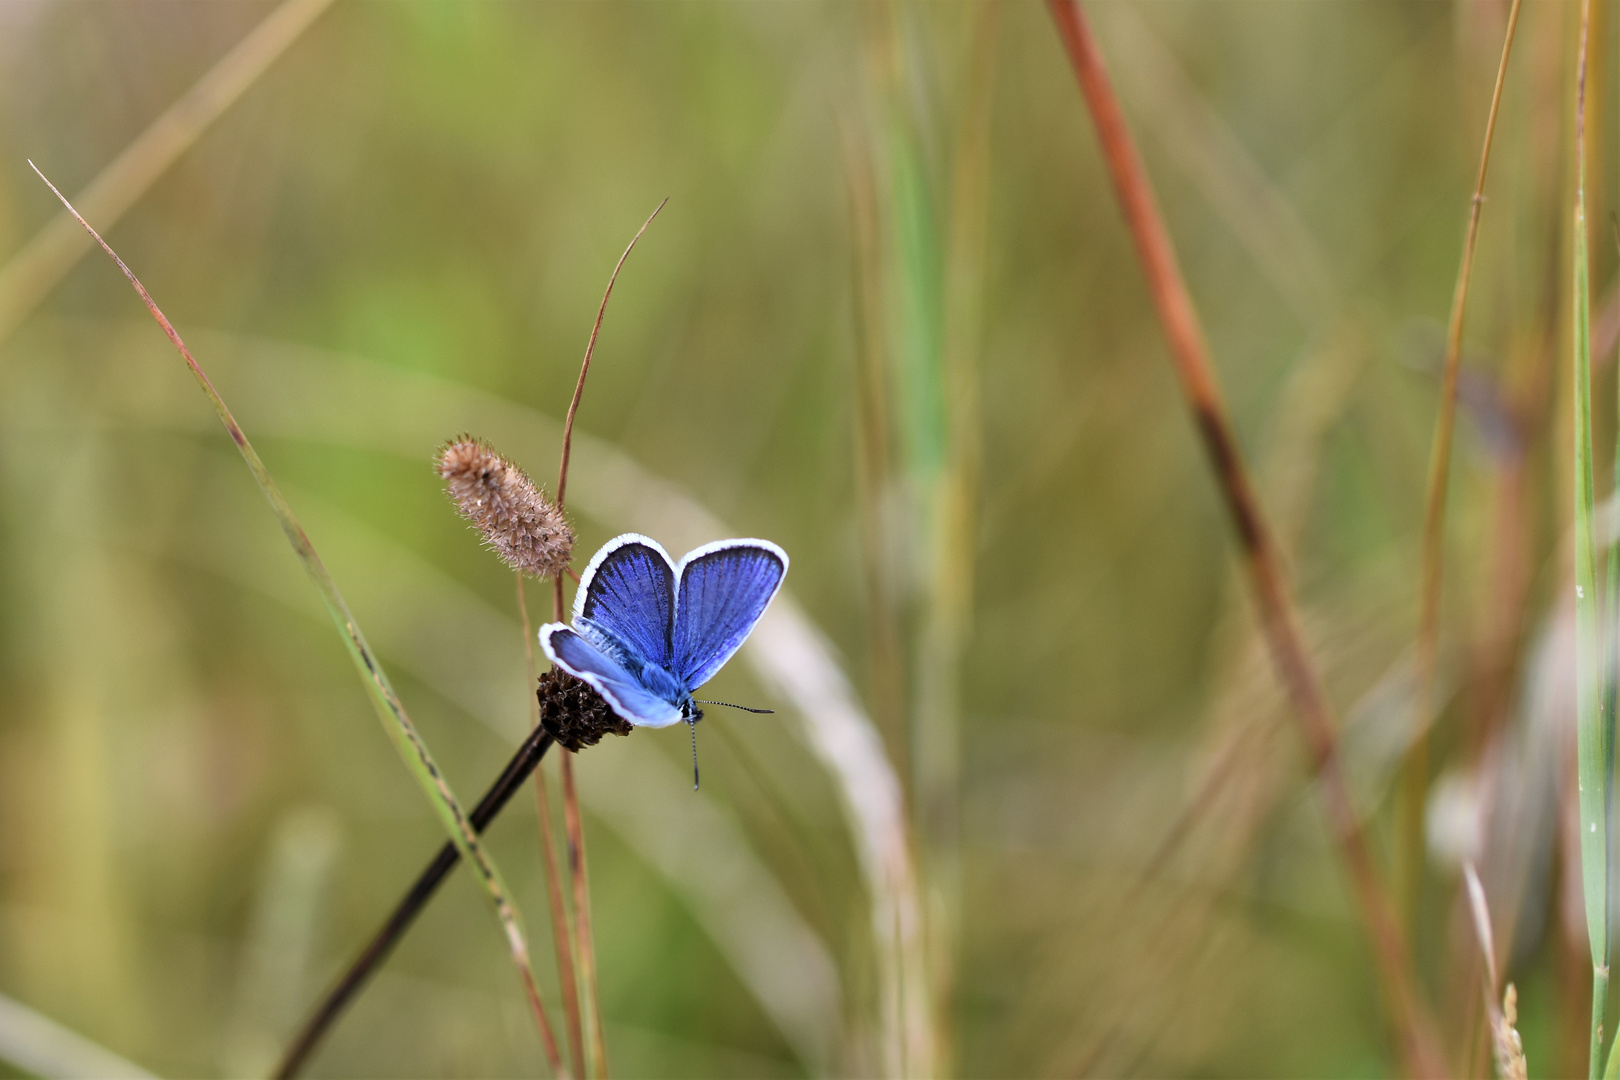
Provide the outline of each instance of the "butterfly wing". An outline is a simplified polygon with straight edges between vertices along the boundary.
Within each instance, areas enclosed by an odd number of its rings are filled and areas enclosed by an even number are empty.
[[[579,635],[635,672],[648,663],[669,670],[672,653],[671,636],[677,567],[657,541],[630,532],[608,542],[597,552],[581,577],[574,604],[573,625]]]
[[[678,569],[678,586],[673,638],[673,663],[670,670],[688,693],[709,680],[740,647],[764,612],[783,581],[789,562],[786,552],[771,542],[753,539],[725,540],[702,546],[685,555]]]
[[[540,627],[539,636],[543,650],[552,662],[593,687],[621,717],[638,726],[665,727],[679,722],[682,718],[679,707],[647,690],[618,660],[562,623],[552,623]]]

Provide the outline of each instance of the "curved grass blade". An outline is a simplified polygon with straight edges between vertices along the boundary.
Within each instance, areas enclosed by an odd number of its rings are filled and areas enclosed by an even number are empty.
[[[386,730],[408,768],[423,789],[460,854],[472,866],[500,922],[537,1023],[553,1074],[564,1074],[556,1043],[539,994],[519,917],[497,868],[479,843],[477,833],[398,698],[331,577],[280,490],[225,403],[154,300],[125,263],[31,161],[30,166],[125,275],[197,379],[243,457],[340,632]]]
[[[155,1080],[152,1074],[51,1019],[6,996],[0,994],[0,1060],[41,1078],[97,1076],[115,1080]]]

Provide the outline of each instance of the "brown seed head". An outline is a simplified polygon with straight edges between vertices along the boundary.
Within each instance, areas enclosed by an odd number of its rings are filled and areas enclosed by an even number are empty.
[[[569,564],[575,537],[560,511],[545,496],[519,467],[495,452],[488,444],[466,434],[446,444],[438,456],[437,469],[461,515],[475,525],[498,556],[514,569],[542,578],[561,574]]]

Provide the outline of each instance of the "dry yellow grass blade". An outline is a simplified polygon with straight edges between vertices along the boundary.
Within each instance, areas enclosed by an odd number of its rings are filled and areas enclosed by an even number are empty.
[[[219,118],[318,17],[332,0],[285,0],[157,119],[72,199],[86,217],[108,232],[215,120]],[[66,211],[58,214],[0,269],[0,341],[4,341],[54,288],[93,243]]]

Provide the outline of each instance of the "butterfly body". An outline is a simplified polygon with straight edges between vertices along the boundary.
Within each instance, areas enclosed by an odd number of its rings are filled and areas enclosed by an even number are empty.
[[[773,542],[751,539],[717,541],[692,550],[676,564],[656,541],[631,532],[615,538],[596,553],[580,579],[571,625],[549,623],[539,630],[540,644],[552,662],[593,686],[620,716],[638,726],[663,727],[700,718],[692,692],[709,680],[743,643],[780,587],[788,566],[788,556]]]

